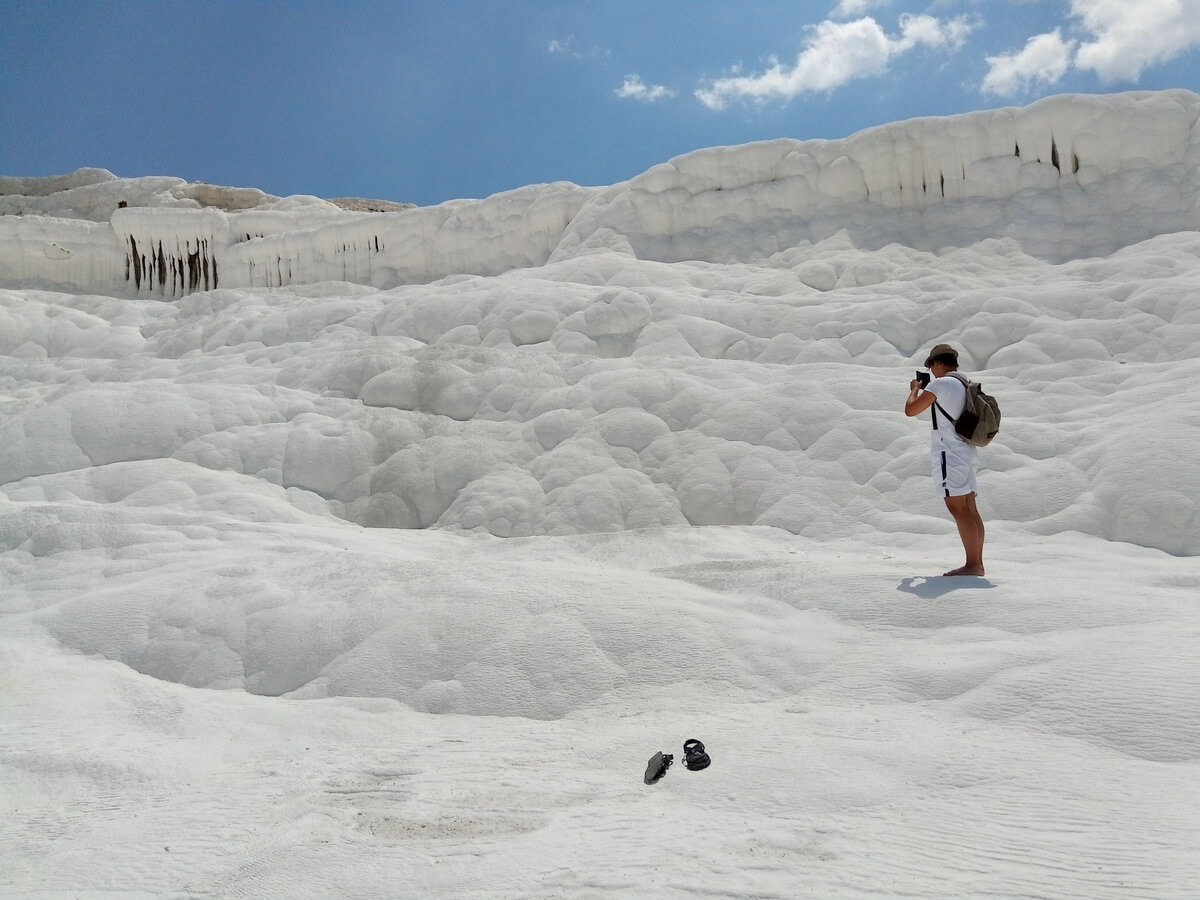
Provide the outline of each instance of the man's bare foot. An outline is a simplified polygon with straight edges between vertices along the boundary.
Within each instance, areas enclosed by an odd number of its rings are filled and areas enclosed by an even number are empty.
[[[973,567],[965,565],[964,566],[945,572],[943,576],[972,576],[981,577],[986,573],[983,567]]]

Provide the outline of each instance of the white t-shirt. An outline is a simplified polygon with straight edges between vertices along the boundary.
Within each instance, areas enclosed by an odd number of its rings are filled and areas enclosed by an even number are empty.
[[[931,380],[927,388],[937,396],[937,404],[931,408],[931,418],[936,417],[936,427],[931,429],[931,447],[935,452],[947,449],[959,449],[972,446],[963,441],[954,430],[954,422],[947,419],[947,415],[956,421],[965,406],[966,388],[962,381],[950,374]]]

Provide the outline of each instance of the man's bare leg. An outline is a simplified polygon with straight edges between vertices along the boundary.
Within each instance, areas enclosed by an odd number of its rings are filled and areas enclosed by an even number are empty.
[[[966,555],[966,562],[964,566],[945,572],[946,576],[983,576],[985,572],[982,555],[985,535],[985,527],[977,508],[975,493],[965,495],[945,498],[946,505],[955,521]]]

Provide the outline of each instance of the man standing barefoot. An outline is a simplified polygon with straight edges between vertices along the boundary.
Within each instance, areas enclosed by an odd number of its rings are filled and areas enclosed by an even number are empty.
[[[984,576],[983,556],[985,527],[976,505],[976,477],[978,465],[978,449],[959,438],[953,425],[963,410],[966,399],[966,388],[963,381],[951,374],[958,371],[958,354],[949,344],[939,344],[933,348],[925,362],[933,376],[926,386],[915,378],[910,384],[910,392],[904,407],[905,414],[911,418],[929,409],[932,417],[931,446],[932,471],[935,487],[955,521],[966,555],[965,565],[943,573],[948,576]]]

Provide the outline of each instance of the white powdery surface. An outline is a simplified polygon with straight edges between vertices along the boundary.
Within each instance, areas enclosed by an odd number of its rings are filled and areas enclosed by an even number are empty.
[[[238,515],[257,505],[268,520],[290,503],[369,526],[460,529],[510,537],[681,525],[768,525],[815,537],[863,530],[930,531],[947,526],[928,486],[927,431],[900,412],[907,382],[929,346],[948,339],[963,349],[963,365],[1004,400],[1004,436],[984,453],[988,517],[1023,523],[1036,534],[1071,530],[1182,554],[1200,554],[1200,428],[1191,394],[1200,372],[1200,324],[1193,301],[1200,281],[1200,233],[1184,231],[1125,248],[1109,257],[1051,265],[998,240],[940,255],[895,246],[870,254],[840,239],[757,266],[649,262],[610,252],[492,277],[457,277],[384,291],[337,282],[293,288],[201,291],[176,302],[27,291],[0,291],[0,372],[7,396],[0,436],[1,489],[12,501],[53,502],[64,495],[94,505],[233,504]],[[836,283],[818,291],[803,280],[816,267]]]
[[[431,532],[363,532],[347,525],[235,523],[228,517],[146,510],[111,535],[107,550],[62,550],[49,560],[6,555],[4,575],[36,614],[10,617],[2,634],[5,887],[12,896],[576,897],[823,896],[1187,897],[1200,871],[1195,852],[1198,821],[1197,562],[1077,535],[1031,541],[1008,526],[993,530],[992,578],[970,581],[918,577],[943,565],[947,541],[930,548],[917,539],[816,543],[772,529],[678,529],[508,541]],[[281,698],[183,687],[225,658],[242,660],[246,676],[306,686]],[[677,756],[688,737],[704,740],[714,764],[700,773],[676,765],[652,788],[640,783],[646,760],[658,748]],[[33,622],[86,651],[80,656],[47,642]],[[298,699],[357,687],[365,698]],[[102,656],[155,672],[151,678]]]
[[[612,189],[558,185],[397,214],[346,213],[318,201],[85,170],[59,179],[0,179],[25,216],[0,216],[0,646],[0,895],[55,897],[790,897],[802,896],[1189,897],[1200,878],[1200,607],[1200,406],[1200,234],[1197,230],[1195,94],[1171,93],[1039,103],[1030,109],[897,124],[840,142],[783,142],[694,153]],[[980,506],[989,525],[987,579],[939,579],[962,550],[928,478],[928,423],[901,414],[910,373],[939,341],[950,341],[1005,409],[1001,436],[982,453]],[[944,201],[910,196],[957,161],[964,176]],[[714,765],[694,774],[679,764],[687,737],[705,741]],[[678,759],[663,782],[642,785],[645,760],[658,749]],[[140,283],[124,279],[123,246],[151,247]],[[121,192],[146,204],[88,222]]]

